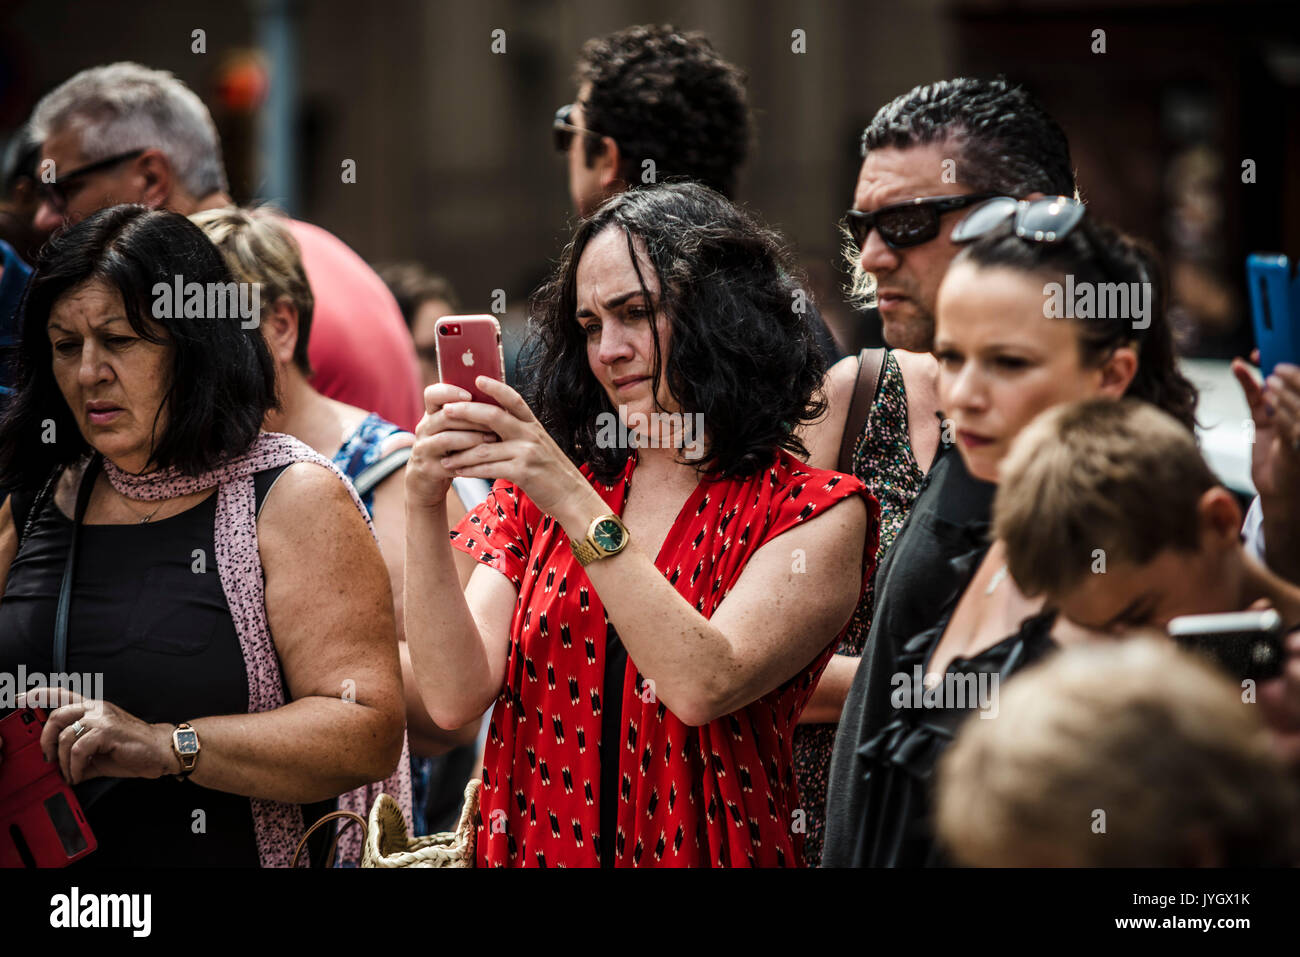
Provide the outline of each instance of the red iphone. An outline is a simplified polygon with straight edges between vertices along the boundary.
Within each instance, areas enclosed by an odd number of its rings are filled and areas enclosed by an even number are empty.
[[[439,377],[442,382],[458,386],[471,394],[472,401],[499,404],[474,384],[476,377],[481,375],[504,381],[504,364],[500,329],[497,321],[492,315],[454,315],[440,318],[436,324],[436,340]]]
[[[64,867],[94,851],[97,843],[73,790],[62,778],[58,763],[45,761],[39,741],[47,717],[42,709],[26,707],[18,709],[0,721],[0,738],[3,742],[0,757],[0,867]]]

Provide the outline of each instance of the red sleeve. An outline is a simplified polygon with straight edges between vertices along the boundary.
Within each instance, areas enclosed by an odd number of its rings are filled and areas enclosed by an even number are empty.
[[[450,534],[453,546],[471,555],[478,561],[498,571],[509,579],[517,589],[521,587],[536,521],[530,521],[530,514],[537,511],[511,482],[497,480],[486,499],[467,514]]]
[[[868,506],[868,518],[866,553],[874,556],[877,548],[879,532],[879,505],[863,483],[856,477],[828,470],[814,469],[800,463],[780,477],[781,487],[774,496],[771,511],[772,518],[761,539],[763,543],[820,514],[852,495],[860,495]]]

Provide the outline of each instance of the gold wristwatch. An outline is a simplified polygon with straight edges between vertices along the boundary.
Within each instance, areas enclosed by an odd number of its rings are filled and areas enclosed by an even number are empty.
[[[571,540],[570,544],[575,556],[581,565],[585,567],[594,561],[612,556],[623,550],[629,539],[629,532],[620,518],[612,513],[597,517],[591,524],[583,541]]]
[[[201,748],[197,732],[189,723],[182,723],[173,730],[172,737],[172,747],[180,763],[182,770],[179,774],[175,775],[179,780],[183,780],[189,776],[195,768]]]

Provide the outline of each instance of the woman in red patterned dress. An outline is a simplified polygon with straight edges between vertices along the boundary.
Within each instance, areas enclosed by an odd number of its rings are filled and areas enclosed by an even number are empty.
[[[538,343],[529,402],[506,385],[480,377],[478,385],[500,404],[474,403],[454,385],[431,385],[407,477],[406,631],[419,689],[434,721],[450,729],[477,719],[494,701],[484,771],[476,863],[485,866],[800,866],[804,817],[792,774],[791,733],[872,572],[879,510],[858,479],[803,465],[794,426],[823,412],[815,393],[823,371],[801,296],[778,237],[705,187],[683,184],[622,193],[581,224],[553,279],[533,301]],[[498,478],[490,497],[447,535],[445,492],[454,476]],[[464,594],[457,588],[452,543],[480,561]]]

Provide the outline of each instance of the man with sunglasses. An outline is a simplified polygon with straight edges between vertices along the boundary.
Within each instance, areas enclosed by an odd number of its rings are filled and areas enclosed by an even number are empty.
[[[74,224],[99,209],[123,203],[136,203],[186,214],[231,205],[216,128],[203,101],[172,74],[125,62],[83,70],[44,97],[32,112],[31,131],[53,176],[38,176],[41,200],[34,217],[35,228],[49,232]],[[316,226],[291,219],[290,228],[299,247],[316,298],[308,357],[316,390],[334,399],[372,411],[406,429],[413,429],[424,407],[410,336],[395,302],[378,276],[340,240]]]
[[[933,357],[934,309],[940,280],[960,248],[952,233],[965,217],[996,196],[1028,199],[1076,192],[1067,139],[1055,121],[1026,92],[1004,82],[959,78],[917,87],[881,108],[863,134],[863,162],[845,226],[855,242],[855,281],[862,293],[873,293],[890,353],[882,361],[884,389],[865,395],[871,409],[855,435],[844,435],[855,394],[876,384],[874,377],[859,376],[859,357],[846,358],[829,370],[824,389],[831,411],[807,433],[813,466],[835,468],[842,445],[853,450],[854,471],[873,488],[879,484],[872,470],[892,461],[890,487],[881,492],[893,505],[888,516],[882,499],[882,545],[897,531],[878,567],[869,606],[858,610],[866,633],[861,659],[838,653],[826,670],[804,716],[833,726],[838,717],[826,789],[823,866],[861,865],[863,766],[857,751],[891,719],[890,690],[898,644],[932,625],[957,583],[950,561],[977,546],[987,526],[994,487],[970,477],[952,446],[942,441]],[[892,444],[876,449],[878,435],[889,435]]]

